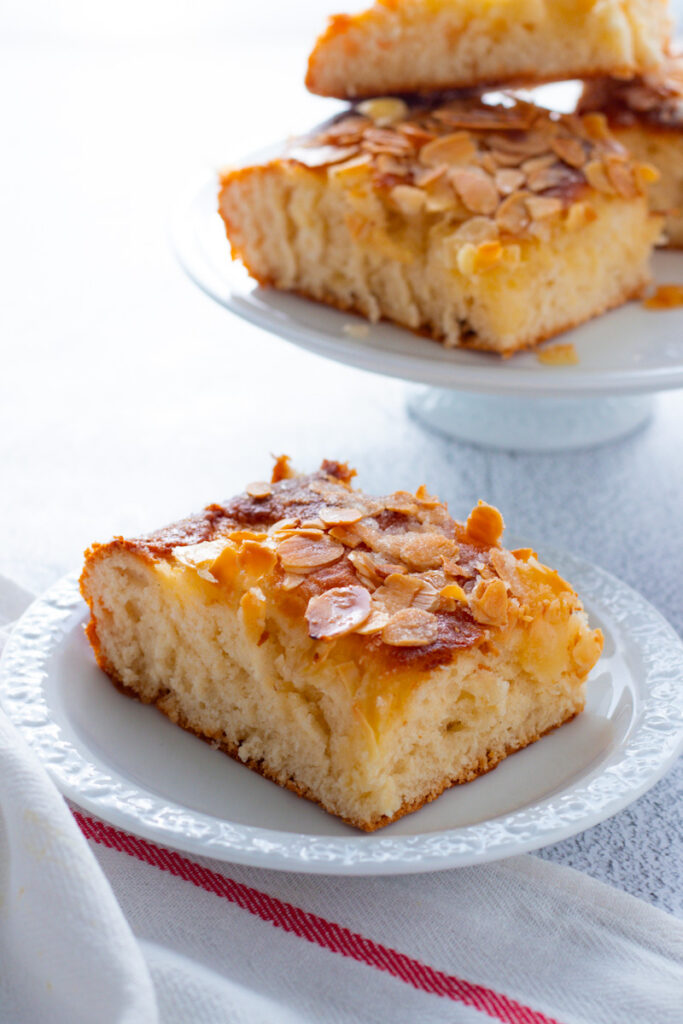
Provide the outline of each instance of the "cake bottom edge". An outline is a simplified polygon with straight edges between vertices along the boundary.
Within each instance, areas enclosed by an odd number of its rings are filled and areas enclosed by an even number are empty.
[[[471,782],[493,770],[508,757],[518,752],[571,721],[583,711],[584,701],[572,709],[559,720],[541,731],[532,731],[526,736],[497,749],[492,747],[471,761],[456,776],[444,778],[427,792],[417,797],[406,799],[393,815],[378,816],[365,820],[354,819],[343,815],[327,806],[310,788],[291,777],[286,777],[270,766],[264,760],[244,759],[239,756],[239,745],[219,740],[198,729],[186,720],[181,712],[163,707],[163,701],[172,691],[162,689],[153,700],[146,700],[133,688],[122,682],[114,670],[100,661],[100,667],[115,686],[123,695],[154,707],[176,725],[232,758],[240,765],[302,798],[315,804],[328,813],[354,828],[367,833],[375,832],[420,809],[440,796],[448,789]]]

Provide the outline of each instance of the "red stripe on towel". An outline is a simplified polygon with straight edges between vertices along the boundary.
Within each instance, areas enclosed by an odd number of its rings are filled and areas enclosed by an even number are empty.
[[[74,818],[86,838],[104,846],[127,854],[228,901],[269,923],[331,952],[337,953],[387,973],[420,991],[446,998],[475,1009],[504,1024],[559,1024],[555,1020],[486,987],[469,982],[429,966],[392,948],[386,947],[349,929],[210,870],[175,852],[124,832],[75,811]]]

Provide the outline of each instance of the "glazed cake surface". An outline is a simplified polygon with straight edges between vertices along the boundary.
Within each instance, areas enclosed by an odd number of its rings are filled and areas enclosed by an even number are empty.
[[[602,74],[629,77],[652,68],[662,61],[671,30],[666,0],[380,0],[362,14],[334,16],[310,56],[306,84],[311,91],[322,95],[348,98],[516,83],[531,83],[587,77]]]
[[[93,546],[87,553],[80,587],[92,613],[87,632],[100,666],[115,683],[253,769],[360,828],[375,830],[439,795],[446,787],[472,779],[583,710],[586,677],[601,653],[602,635],[591,627],[572,587],[527,549],[509,552],[501,546],[502,518],[495,508],[480,502],[463,524],[453,521],[445,506],[423,488],[374,499],[351,487],[352,472],[343,464],[326,462],[311,476],[294,476],[285,458],[280,458],[270,483],[253,483],[238,497],[145,537]]]
[[[491,350],[504,355],[525,348],[639,295],[649,278],[648,260],[662,221],[649,213],[645,191],[656,172],[632,158],[611,135],[602,115],[560,116],[512,99],[493,105],[474,98],[442,98],[425,103],[387,97],[364,102],[287,147],[280,156],[260,165],[229,170],[222,175],[219,204],[234,257],[240,258],[257,281],[360,313],[372,321],[385,318],[446,343]]]
[[[658,69],[629,81],[602,78],[586,83],[580,103],[580,111],[600,111],[607,117],[611,131],[635,157],[656,167],[660,177],[650,190],[651,207],[666,214],[665,237],[671,247],[683,248],[683,56],[677,55],[667,59]]]

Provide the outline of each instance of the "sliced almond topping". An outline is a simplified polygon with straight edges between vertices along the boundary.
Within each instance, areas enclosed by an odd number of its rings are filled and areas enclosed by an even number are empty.
[[[440,591],[430,583],[422,579],[422,586],[415,594],[412,601],[411,607],[418,608],[428,611],[434,611],[439,607],[440,601]]]
[[[355,585],[331,589],[309,600],[305,615],[309,629],[309,635],[315,639],[329,639],[350,633],[368,619],[371,611],[371,597],[367,589]]]
[[[441,589],[440,593],[443,598],[455,600],[461,603],[467,603],[467,595],[461,586],[456,583],[450,583]]]
[[[413,532],[405,534],[400,551],[401,559],[418,572],[441,567],[443,558],[451,556],[455,549],[455,543],[453,539],[439,532]]]
[[[554,153],[568,165],[577,168],[582,167],[586,161],[586,153],[584,147],[578,139],[570,137],[558,136],[552,142]]]
[[[279,455],[276,459],[272,472],[271,479],[271,483],[277,483],[284,479],[290,479],[297,475],[291,465],[290,457],[286,455]]]
[[[596,112],[592,112],[582,116],[581,121],[584,129],[589,138],[595,141],[610,141],[612,137],[609,131],[607,120],[604,114]]]
[[[559,164],[554,164],[553,166],[545,167],[539,169],[527,175],[527,185],[530,190],[534,192],[540,192],[550,188],[556,188],[564,185],[569,181],[573,180],[571,176],[576,174],[567,167],[563,167]]]
[[[382,581],[384,577],[377,569],[376,563],[370,554],[364,551],[351,551],[348,556],[350,561],[360,576],[374,587],[378,586]]]
[[[337,180],[346,187],[357,182],[367,179],[372,163],[371,156],[366,153],[349,160],[329,167],[327,171],[327,176],[333,180]]]
[[[370,616],[354,631],[361,635],[370,635],[378,633],[382,631],[389,621],[391,616],[384,606],[373,601]]]
[[[458,227],[454,234],[454,238],[459,242],[469,242],[476,245],[480,244],[484,242],[497,240],[499,232],[498,227],[495,221],[489,217],[479,216],[471,217]]]
[[[456,164],[465,164],[472,161],[476,152],[476,147],[470,134],[466,131],[462,131],[438,137],[425,145],[420,149],[419,160],[423,165],[433,167],[443,164],[451,165]]]
[[[342,525],[332,527],[329,531],[329,536],[343,544],[346,547],[353,549],[357,548],[362,543],[362,539],[353,528],[353,526],[349,527]]]
[[[584,166],[583,171],[587,181],[593,188],[602,193],[613,195],[616,190],[609,180],[603,162],[597,158],[589,162]]]
[[[408,107],[404,101],[395,97],[379,97],[364,101],[358,105],[357,110],[365,117],[369,118],[378,126],[383,127],[405,119],[408,113]]]
[[[395,613],[382,631],[382,641],[391,646],[405,647],[423,646],[434,642],[438,636],[438,619],[433,613],[417,608],[408,608]]]
[[[305,576],[302,574],[285,573],[283,577],[281,585],[283,590],[288,591],[295,589],[304,582]]]
[[[504,520],[498,509],[480,500],[478,504],[471,512],[466,522],[465,527],[468,537],[480,544],[488,546],[498,546],[504,530]]]
[[[523,233],[530,223],[530,216],[526,207],[525,200],[528,194],[524,192],[515,192],[506,198],[500,205],[496,213],[496,222],[501,231],[515,235]]]
[[[393,187],[390,192],[390,197],[397,207],[406,215],[410,216],[418,214],[423,210],[427,202],[427,195],[423,189],[414,186],[401,184]]]
[[[524,158],[524,154],[519,153],[505,152],[501,150],[493,149],[490,154],[498,166],[503,167],[515,167],[520,165]]]
[[[659,171],[653,166],[649,164],[636,164],[635,171],[636,178],[640,186],[643,190],[649,185],[658,182],[661,176]]]
[[[421,188],[427,188],[440,179],[448,172],[448,165],[442,164],[434,167],[430,167],[416,171],[414,178],[415,185]]]
[[[556,197],[535,196],[529,197],[526,201],[526,205],[532,220],[543,220],[560,214],[563,209],[562,201]]]
[[[386,510],[400,513],[406,515],[415,515],[418,510],[414,495],[407,491],[400,491],[386,497],[384,504]]]
[[[565,223],[567,228],[571,231],[581,229],[596,219],[598,215],[593,206],[587,202],[582,201],[572,204],[568,211]]]
[[[482,169],[474,167],[456,167],[449,171],[450,179],[465,206],[472,212],[487,215],[493,214],[498,205],[499,200],[498,191],[491,177]]]
[[[619,194],[626,198],[633,198],[638,194],[639,189],[636,183],[633,167],[624,159],[618,156],[608,155],[605,160],[606,171],[609,180]]]
[[[386,608],[391,615],[400,609],[410,607],[416,595],[423,587],[422,581],[411,575],[397,574],[390,574],[382,585],[374,592],[374,600]]]
[[[507,621],[508,607],[507,589],[504,582],[499,577],[489,580],[480,579],[469,597],[469,608],[475,620],[483,624],[495,626],[505,625]]]
[[[495,184],[500,194],[504,196],[508,196],[522,187],[525,182],[525,174],[520,170],[513,168],[501,168],[495,172]]]
[[[335,507],[323,508],[320,512],[320,518],[323,524],[327,526],[336,525],[349,525],[359,521],[363,516],[363,512],[356,508],[343,506],[345,507]]]
[[[285,571],[290,570],[312,569],[333,563],[339,559],[344,553],[344,547],[327,536],[323,534],[319,539],[298,535],[289,536],[278,545],[278,555]]]
[[[526,175],[532,175],[541,170],[545,170],[556,163],[556,157],[554,153],[545,153],[545,154],[527,159],[521,165],[521,171]]]
[[[349,146],[329,145],[303,145],[290,147],[287,152],[288,158],[309,168],[322,168],[342,163],[358,155],[359,151],[358,145],[354,144]]]

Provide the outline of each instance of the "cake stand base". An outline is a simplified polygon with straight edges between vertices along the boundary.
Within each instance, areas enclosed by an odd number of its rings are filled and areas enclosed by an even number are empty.
[[[494,396],[437,388],[413,388],[408,399],[408,411],[424,426],[450,438],[489,448],[533,452],[547,452],[578,449],[605,444],[628,435],[646,424],[653,414],[655,399],[650,394],[612,397],[571,398],[514,396]]]

